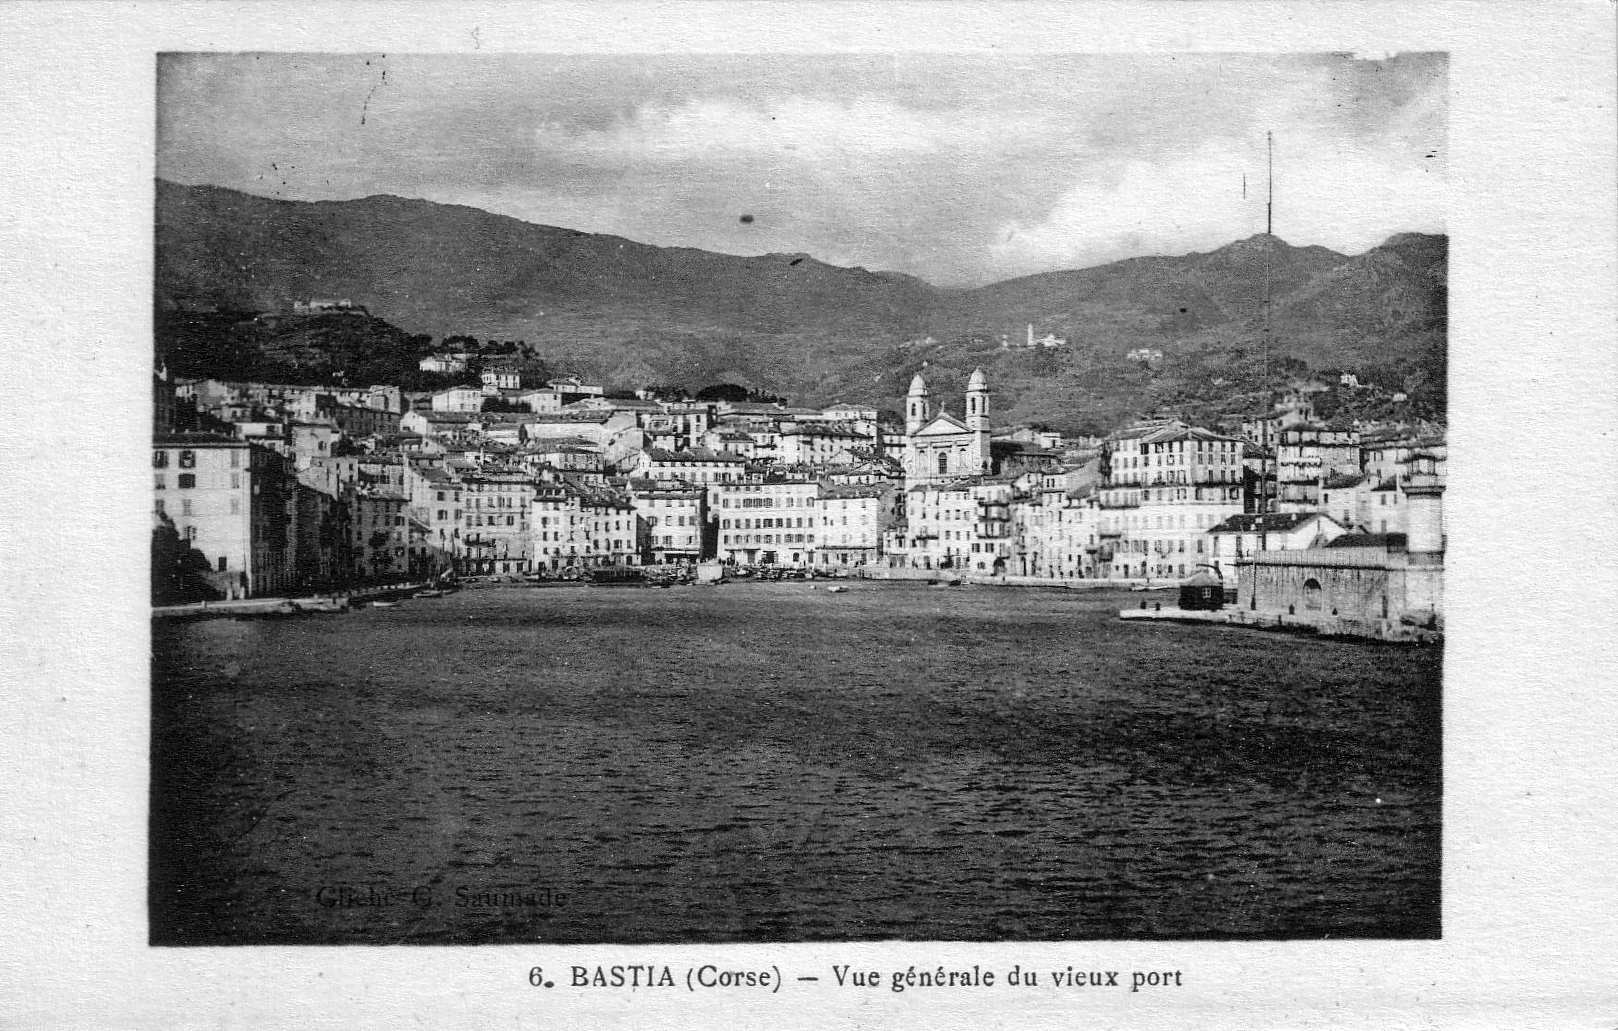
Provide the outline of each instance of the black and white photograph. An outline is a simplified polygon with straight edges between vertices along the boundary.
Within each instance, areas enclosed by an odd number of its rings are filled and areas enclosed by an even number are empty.
[[[1609,0],[1402,3],[912,0],[93,3],[45,0],[0,10],[0,467],[2,900],[0,1023],[31,1028],[1210,1028],[1601,1028],[1618,1008],[1614,727],[1618,390],[1618,29]]]
[[[156,55],[148,935],[153,946],[1441,939],[1448,337],[1448,55],[1442,52],[611,55],[169,52]]]

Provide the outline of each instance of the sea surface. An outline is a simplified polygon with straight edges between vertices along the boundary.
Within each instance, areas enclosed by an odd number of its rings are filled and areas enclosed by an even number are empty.
[[[153,944],[813,941],[849,939],[968,940],[1430,938],[1440,934],[1441,651],[1219,627],[1119,621],[1143,594],[852,582],[845,594],[792,582],[664,589],[588,587],[493,588],[336,615],[153,624],[150,922]]]

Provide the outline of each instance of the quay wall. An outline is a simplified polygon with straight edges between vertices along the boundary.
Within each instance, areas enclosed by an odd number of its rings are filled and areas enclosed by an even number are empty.
[[[925,582],[958,580],[964,583],[983,585],[1060,588],[1080,590],[1087,589],[1125,589],[1136,586],[1174,587],[1160,580],[1149,583],[1143,579],[1112,579],[1054,578],[1005,574],[1001,575],[960,571],[902,567],[867,566],[856,568],[853,572],[861,579]]]
[[[1253,611],[1240,608],[1217,610],[1183,610],[1175,606],[1148,607],[1122,610],[1118,613],[1123,620],[1164,621],[1187,623],[1203,623],[1261,629],[1314,633],[1327,636],[1348,637],[1392,643],[1421,644],[1442,644],[1443,630],[1409,625],[1398,620],[1355,618],[1310,612],[1293,614]]]

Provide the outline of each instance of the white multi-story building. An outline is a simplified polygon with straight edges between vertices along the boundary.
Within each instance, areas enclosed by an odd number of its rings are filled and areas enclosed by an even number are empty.
[[[694,562],[703,557],[704,531],[706,523],[706,489],[677,480],[631,479],[627,488],[641,531],[641,542],[638,550],[645,560],[656,563]]]
[[[404,487],[409,500],[409,513],[413,521],[420,526],[423,541],[434,561],[435,567],[444,561],[452,562],[459,551],[462,519],[462,483],[444,466],[409,463],[404,468]]]
[[[1021,575],[1061,579],[1090,578],[1096,575],[1095,555],[1099,548],[1099,513],[1093,485],[1067,491],[1041,492],[1012,504],[1016,562],[1009,571]]]
[[[670,452],[652,448],[642,452],[634,461],[634,475],[645,478],[662,479],[677,479],[700,484],[740,482],[745,470],[745,460],[739,455],[703,448],[679,452]]]
[[[493,388],[498,391],[509,390],[517,390],[521,388],[521,374],[515,367],[502,365],[484,367],[480,375],[481,381],[485,388]]]
[[[455,387],[432,394],[431,407],[434,412],[463,413],[476,413],[481,411],[485,396],[481,389],[470,387]]]
[[[1097,575],[1120,579],[1168,579],[1188,577],[1209,560],[1206,532],[1243,509],[1243,441],[1170,420],[1153,420],[1125,429],[1109,441],[1105,465],[1106,475],[1099,492]]]
[[[421,359],[418,364],[419,371],[443,374],[451,374],[465,371],[467,367],[466,361],[462,358],[447,354],[433,354]]]
[[[229,596],[270,595],[294,587],[296,550],[296,482],[289,460],[280,453],[233,438],[202,433],[158,434],[153,449],[155,515],[173,524],[183,546],[207,564],[209,584],[220,594]]]
[[[391,487],[368,486],[344,492],[351,507],[349,552],[357,575],[363,579],[379,580],[402,579],[419,568],[414,560],[421,556],[412,554],[413,543],[406,495]]]
[[[538,413],[557,413],[563,410],[562,396],[558,390],[544,389],[527,391],[516,396],[516,402],[527,405],[531,412]]]
[[[1276,512],[1262,515],[1252,514],[1233,515],[1208,532],[1210,564],[1217,568],[1227,587],[1235,588],[1238,581],[1237,563],[1264,551],[1282,551],[1324,546],[1347,533],[1347,527],[1325,514],[1305,512]]]
[[[823,565],[853,566],[876,563],[881,554],[885,533],[895,524],[902,513],[895,508],[902,503],[903,494],[890,483],[868,483],[864,484],[827,484],[822,487],[819,505],[818,564]]]
[[[1335,476],[1361,472],[1361,458],[1359,436],[1353,429],[1334,429],[1314,423],[1300,423],[1282,428],[1276,440],[1277,507],[1281,510],[1313,510],[1320,502],[1320,482]]]
[[[462,535],[457,564],[462,572],[468,574],[522,574],[530,569],[530,505],[538,486],[531,475],[525,472],[486,469],[460,477],[464,501]]]
[[[778,461],[788,466],[822,466],[850,464],[860,455],[868,453],[877,443],[874,435],[861,434],[851,423],[805,421],[784,422],[781,427]]]
[[[539,485],[532,499],[529,523],[531,529],[533,564],[538,570],[553,571],[608,566],[639,565],[637,517],[630,498],[613,491],[564,480]]]
[[[1006,573],[1014,551],[1011,510],[1014,488],[1010,481],[970,477],[959,480],[916,484],[905,491],[905,523],[890,534],[890,563],[914,568],[992,573]]]
[[[817,545],[820,484],[813,480],[783,480],[774,482],[720,483],[709,487],[709,518],[717,521],[717,557],[724,561],[748,564],[806,566],[811,564]]]

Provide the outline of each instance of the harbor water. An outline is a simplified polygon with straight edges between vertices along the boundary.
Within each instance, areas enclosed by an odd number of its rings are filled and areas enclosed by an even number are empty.
[[[1014,940],[1436,937],[1440,931],[1441,651],[1117,618],[1140,594],[849,581],[844,594],[801,582],[654,589],[623,587],[492,588],[335,615],[153,623],[150,916],[153,944],[812,941],[845,939]]]

